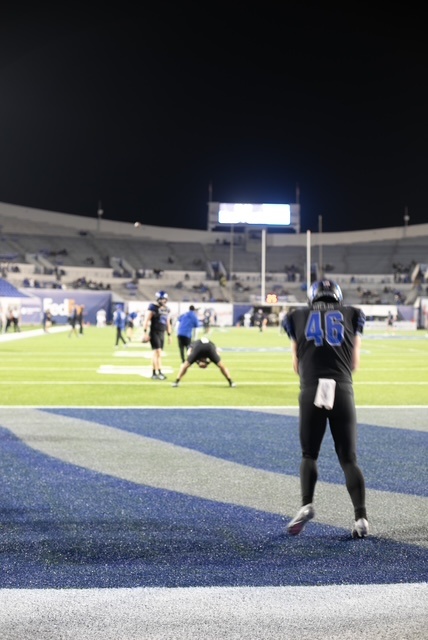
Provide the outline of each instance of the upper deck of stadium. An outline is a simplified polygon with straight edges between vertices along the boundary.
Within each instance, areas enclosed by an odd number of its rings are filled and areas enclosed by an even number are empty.
[[[420,293],[426,294],[428,253],[428,224],[339,233],[311,233],[308,246],[308,234],[266,234],[264,248],[260,230],[242,233],[192,230],[126,223],[39,210],[0,203],[0,259],[4,277],[16,286],[63,287],[83,286],[89,282],[92,287],[106,286],[125,299],[132,298],[151,299],[156,289],[167,287],[171,300],[204,301],[208,300],[242,302],[260,296],[262,271],[265,275],[266,291],[277,292],[280,297],[304,301],[308,258],[314,276],[327,275],[340,282],[347,302],[397,303],[397,291],[407,305]]]

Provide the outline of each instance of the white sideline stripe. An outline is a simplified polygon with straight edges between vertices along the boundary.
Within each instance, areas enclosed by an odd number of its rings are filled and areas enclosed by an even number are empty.
[[[43,329],[27,330],[29,331],[21,330],[20,332],[2,333],[0,335],[0,342],[5,342],[19,340],[33,337],[44,336],[55,333],[62,333],[70,330],[70,325],[61,325],[59,326],[51,327],[47,333]]]
[[[263,405],[250,407],[237,405],[228,405],[225,409],[230,410],[260,411],[280,413],[298,412],[297,405]],[[214,409],[220,411],[225,408],[217,405],[179,405],[175,406],[153,405],[148,406],[134,405],[126,405],[126,409],[136,409],[140,410],[149,409],[161,409],[167,411],[174,411],[178,409],[196,410],[205,409]],[[367,410],[370,412],[373,410],[383,410],[389,412],[399,410],[405,411],[410,410],[418,410],[423,411],[428,410],[428,405],[357,405],[357,410]],[[88,407],[64,405],[45,405],[30,405],[23,407],[23,405],[0,405],[0,409],[50,409],[73,408],[78,410],[87,408]],[[124,405],[91,405],[88,409],[124,409]],[[407,428],[413,429],[412,425]],[[403,429],[407,427],[402,426]]]
[[[273,381],[259,382],[236,380],[236,386],[247,387],[259,387],[266,386],[271,387],[298,386],[299,382],[279,382]],[[363,386],[428,386],[428,381],[398,382],[392,382],[386,381],[384,382],[374,382],[354,383],[354,387]],[[19,381],[20,385],[24,384],[29,385],[47,384],[52,385],[82,385],[82,381],[69,381],[61,380],[59,381],[49,381],[49,384],[45,381]],[[217,382],[212,380],[196,382],[186,379],[181,386],[191,387],[192,386],[225,386],[225,382]],[[99,381],[85,381],[83,386],[110,384],[109,382]],[[7,380],[0,380],[0,385],[11,385],[12,383]],[[117,384],[132,384],[132,382],[118,382]],[[130,370],[130,375],[134,373],[130,367],[123,367]],[[122,367],[117,366],[117,374],[122,372],[118,370]],[[135,374],[141,367],[135,367]],[[115,365],[102,365],[108,367],[115,367]],[[98,373],[105,373],[102,371],[98,370]],[[164,366],[161,370],[167,370]],[[172,367],[169,372],[173,372]]]
[[[147,378],[151,378],[152,374],[152,366],[145,367],[137,366],[127,366],[107,365],[103,365],[98,368],[97,373],[104,375],[136,375]],[[172,374],[173,370],[171,367],[162,367],[163,374]]]
[[[297,405],[251,405],[251,407],[243,407],[239,405],[234,406],[230,405],[226,409],[233,409],[255,411],[264,410],[285,411],[284,412],[297,410]],[[405,411],[409,409],[417,409],[419,410],[428,409],[428,405],[389,405],[357,405],[357,408],[370,410],[379,409],[388,411],[392,409],[397,409]],[[217,405],[180,405],[174,406],[154,405],[149,408],[158,408],[166,410],[187,409],[212,409],[223,410]],[[115,409],[123,409],[123,405],[106,405],[90,405],[89,409],[100,409],[104,408]],[[61,406],[69,408],[74,408],[81,409],[81,406],[76,407],[68,405],[43,405],[43,408],[57,408]],[[23,407],[23,405],[0,405],[0,408],[15,408],[20,409],[25,408],[32,408],[31,405],[27,407]],[[128,404],[126,408],[142,409],[140,405],[133,406]],[[40,408],[39,405],[35,405],[33,408]]]
[[[0,635],[3,640],[16,640],[20,638],[34,638],[38,640],[53,640],[57,638],[82,638],[89,640],[187,640],[191,638],[209,640],[239,640],[243,638],[254,640],[275,640],[293,638],[304,640],[323,638],[346,640],[371,640],[378,638],[385,640],[426,638],[428,585],[424,583],[405,584],[280,587],[257,587],[90,589],[0,589]]]

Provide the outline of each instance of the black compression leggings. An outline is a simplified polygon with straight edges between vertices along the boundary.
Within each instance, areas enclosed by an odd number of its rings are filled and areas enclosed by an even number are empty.
[[[354,507],[356,519],[366,517],[365,500],[365,484],[363,475],[357,463],[356,446],[356,415],[352,385],[348,384],[338,383],[336,387],[336,395],[333,409],[329,411],[315,407],[314,402],[316,387],[311,387],[301,390],[299,399],[300,411],[300,417],[299,428],[302,457],[300,471],[302,504],[312,503],[318,476],[317,460],[328,423],[331,431],[338,459],[344,473],[347,489]]]

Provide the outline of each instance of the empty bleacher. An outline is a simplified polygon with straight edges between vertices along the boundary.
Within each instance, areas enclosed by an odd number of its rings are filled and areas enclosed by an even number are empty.
[[[21,222],[10,215],[3,215],[0,203],[0,252],[3,272],[14,285],[22,288],[24,278],[38,279],[41,286],[63,285],[69,287],[81,278],[107,286],[125,299],[133,297],[150,298],[158,288],[168,287],[173,299],[194,301],[213,300],[245,301],[261,293],[262,246],[260,242],[247,242],[244,235],[234,237],[232,247],[229,234],[150,228],[135,229],[133,225],[114,223],[110,226],[103,221],[103,231],[95,229],[95,221],[72,216],[57,215],[49,223],[30,219]],[[421,225],[415,234],[409,226],[406,236],[401,229],[387,230],[383,239],[380,233],[357,232],[349,234],[312,234],[311,264],[317,263],[321,273],[338,279],[354,302],[370,294],[373,299],[389,302],[394,298],[398,285],[410,300],[415,293],[408,275],[416,263],[428,263],[428,225]],[[305,300],[307,250],[305,234],[272,240],[268,238],[265,250],[265,265],[266,289]],[[226,284],[219,282],[218,274],[226,276]],[[222,265],[217,274],[212,265]],[[117,268],[122,263],[127,269]]]

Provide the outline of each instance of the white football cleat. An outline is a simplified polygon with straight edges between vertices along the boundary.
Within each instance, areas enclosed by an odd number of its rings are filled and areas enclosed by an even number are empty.
[[[295,517],[291,520],[287,526],[288,533],[291,535],[297,535],[301,533],[308,521],[312,519],[316,515],[312,504],[311,503],[302,507],[298,512]]]
[[[359,518],[354,524],[354,526],[352,532],[352,536],[354,539],[359,538],[365,538],[368,534],[369,530],[369,526],[368,521],[364,518]]]

